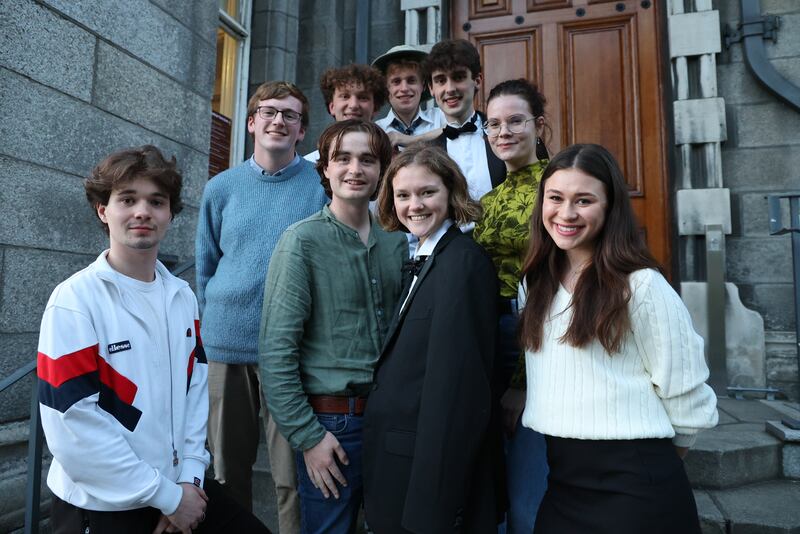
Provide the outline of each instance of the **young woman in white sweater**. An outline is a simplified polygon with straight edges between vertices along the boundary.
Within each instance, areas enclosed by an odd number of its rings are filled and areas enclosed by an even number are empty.
[[[550,473],[547,492],[537,515],[535,533],[700,533],[697,511],[682,460],[698,431],[717,423],[716,396],[705,382],[708,376],[701,337],[694,331],[685,305],[662,275],[640,236],[628,196],[628,188],[613,156],[603,146],[573,145],[554,157],[543,173],[531,222],[531,243],[523,268],[520,300],[526,302],[520,318],[520,342],[525,347],[528,384],[523,424],[546,435]]]

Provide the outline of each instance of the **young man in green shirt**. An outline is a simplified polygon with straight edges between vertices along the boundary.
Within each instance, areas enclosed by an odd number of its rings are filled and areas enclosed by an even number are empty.
[[[320,137],[320,158],[316,166],[331,202],[318,213],[287,228],[272,254],[266,283],[259,346],[259,364],[269,409],[278,427],[296,452],[302,533],[353,532],[362,497],[361,474],[361,425],[366,396],[371,389],[373,373],[401,288],[401,269],[408,250],[404,234],[383,232],[369,210],[369,200],[375,196],[381,178],[390,161],[392,150],[388,137],[376,124],[348,119],[331,125]]]

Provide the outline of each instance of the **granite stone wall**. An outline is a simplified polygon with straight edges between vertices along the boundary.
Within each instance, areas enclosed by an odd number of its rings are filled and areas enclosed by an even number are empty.
[[[768,236],[768,212],[766,195],[793,191],[800,194],[800,112],[785,104],[756,80],[745,63],[742,44],[737,42],[719,55],[717,68],[719,95],[725,98],[729,140],[723,144],[722,160],[724,183],[731,191],[733,234],[727,237],[727,260],[728,280],[738,285],[743,303],[763,315],[766,332],[766,362],[767,384],[782,389],[795,399],[799,397],[794,307],[792,277],[792,254],[789,236]],[[777,42],[764,41],[768,57],[773,65],[783,76],[800,87],[800,4],[794,0],[761,0],[762,14],[777,15],[781,18]],[[719,1],[718,6],[722,25],[736,26],[740,19],[739,2]]]
[[[197,209],[207,173],[211,94],[213,87],[217,1],[134,0],[127,2],[52,0],[3,0],[0,7],[0,149],[0,231],[0,377],[35,357],[39,320],[50,293],[56,284],[92,261],[106,246],[106,239],[84,197],[82,179],[96,162],[115,149],[149,143],[176,157],[183,172],[186,209],[176,219],[161,252],[178,260],[192,256]],[[28,417],[30,380],[0,397],[0,422]]]

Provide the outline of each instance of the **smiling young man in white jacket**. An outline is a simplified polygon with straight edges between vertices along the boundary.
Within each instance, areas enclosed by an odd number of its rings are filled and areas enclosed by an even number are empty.
[[[146,146],[116,152],[100,162],[85,182],[86,195],[110,237],[110,247],[93,263],[57,286],[48,302],[41,324],[38,354],[39,397],[42,423],[53,460],[47,482],[54,495],[51,522],[54,532],[116,533],[131,532],[212,532],[225,530],[267,532],[266,528],[230,500],[215,486],[204,485],[204,473],[210,461],[205,442],[208,409],[206,360],[201,343],[196,298],[186,282],[175,277],[156,259],[159,247],[174,216],[181,211],[181,178],[173,159],[167,162],[156,147]]]

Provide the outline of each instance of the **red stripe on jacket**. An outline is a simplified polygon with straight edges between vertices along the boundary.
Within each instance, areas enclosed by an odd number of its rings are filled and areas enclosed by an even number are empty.
[[[78,376],[98,370],[99,350],[99,343],[93,346],[87,347],[71,353],[63,355],[59,358],[55,359],[41,352],[38,352],[37,359],[37,373],[40,378],[56,388],[60,386],[65,382]]]
[[[123,402],[127,404],[132,404],[134,400],[138,387],[130,380],[111,367],[104,359],[98,357],[98,369],[101,382],[112,389]]]

